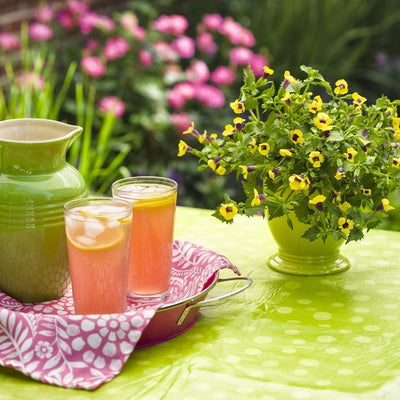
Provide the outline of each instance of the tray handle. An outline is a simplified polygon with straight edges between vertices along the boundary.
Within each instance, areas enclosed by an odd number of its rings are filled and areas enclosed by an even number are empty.
[[[237,277],[223,278],[219,278],[217,283],[222,282],[228,281],[243,280],[247,280],[246,284],[235,290],[226,294],[216,297],[197,302],[198,303],[189,304],[185,309],[178,320],[177,325],[180,326],[183,322],[191,309],[197,307],[213,305],[219,301],[228,298],[241,292],[248,288],[252,283],[252,278],[245,276],[235,276]]]

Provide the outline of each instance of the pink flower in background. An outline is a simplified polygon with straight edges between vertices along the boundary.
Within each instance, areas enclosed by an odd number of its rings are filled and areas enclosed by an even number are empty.
[[[169,91],[168,90],[167,97],[168,102],[172,109],[178,109],[184,106],[185,104],[185,99],[181,96],[173,89]]]
[[[21,87],[26,86],[31,89],[40,90],[44,88],[45,84],[43,76],[32,71],[21,75],[18,80],[18,85]]]
[[[174,93],[185,100],[189,100],[195,98],[196,92],[195,94],[195,89],[193,84],[189,82],[180,82],[175,85],[173,89]]]
[[[187,68],[185,72],[186,72],[187,78],[189,81],[200,82],[205,82],[209,79],[210,75],[210,73],[209,69],[207,65],[204,61],[200,60],[196,60],[191,66]]]
[[[221,15],[217,14],[207,14],[202,17],[203,22],[208,29],[214,31],[219,30],[223,22],[223,18]]]
[[[171,34],[176,36],[180,36],[185,32],[188,27],[188,22],[184,16],[180,15],[171,15],[169,16],[165,15],[161,15],[158,19],[153,22],[152,28],[164,34]]]
[[[99,106],[99,109],[105,113],[107,113],[112,112],[116,118],[121,118],[125,110],[125,104],[117,97],[113,96],[109,96],[102,99]]]
[[[252,70],[256,77],[262,76],[264,72],[264,69],[263,71],[264,66],[268,66],[269,64],[268,60],[263,56],[259,54],[253,54],[250,60],[250,66]]]
[[[205,84],[196,84],[196,99],[205,105],[212,108],[218,108],[222,107],[225,103],[225,99],[224,95],[221,90],[213,86]]]
[[[240,39],[241,44],[247,47],[253,47],[256,43],[254,36],[250,30],[243,28],[242,27],[241,34],[241,41]]]
[[[92,52],[98,49],[99,47],[99,41],[96,39],[90,39],[86,42],[85,49],[86,49],[90,52]]]
[[[106,67],[101,61],[98,57],[92,56],[88,56],[90,57],[84,57],[81,61],[81,65],[87,75],[94,77],[100,77],[104,75],[106,71]]]
[[[141,41],[144,41],[142,40],[146,39],[147,34],[145,29],[143,27],[139,26],[137,26],[134,30],[133,35],[135,38]]]
[[[223,21],[223,23],[219,30],[221,34],[222,34],[228,38],[232,44],[236,45],[241,44],[242,30],[243,29],[241,25],[233,20],[232,18],[228,17],[226,17]]]
[[[219,66],[212,72],[211,77],[211,81],[215,84],[219,86],[226,85],[228,85],[232,83],[236,80],[236,76],[232,69],[228,67],[224,66]]]
[[[172,48],[178,53],[181,58],[190,58],[194,56],[195,52],[195,43],[193,39],[187,36],[182,35],[173,40],[171,44]]]
[[[19,39],[16,35],[9,33],[3,32],[5,33],[0,33],[0,47],[7,51],[10,51],[18,49],[20,47],[20,43]]]
[[[51,21],[54,17],[54,13],[53,9],[49,6],[45,6],[39,8],[34,11],[34,18],[39,21],[43,23],[47,23]]]
[[[89,11],[89,6],[84,2],[81,1],[83,0],[68,0],[67,5],[68,10],[72,13],[75,14],[80,14],[85,13]]]
[[[105,47],[103,51],[103,54],[106,59],[106,60],[111,61],[115,59],[124,57],[130,47],[129,43],[125,38],[121,37],[113,37],[109,39],[108,39],[105,45]]]
[[[158,57],[167,62],[173,62],[177,60],[178,59],[178,55],[169,43],[165,41],[155,41],[153,45],[156,53]]]
[[[127,11],[129,12],[125,12],[121,15],[120,20],[119,19],[121,25],[124,29],[132,34],[137,26],[138,26],[138,20],[135,14],[131,12]]]
[[[172,124],[173,124],[178,134],[181,134],[188,129],[191,125],[191,121],[189,115],[186,113],[171,113],[171,116],[170,116]]]
[[[213,55],[217,52],[218,48],[217,44],[215,43],[213,38],[211,34],[208,32],[204,32],[200,34],[199,34],[196,39],[196,44],[198,48],[201,52],[205,53],[208,55]]]
[[[48,40],[53,37],[53,33],[52,29],[48,26],[44,24],[35,22],[30,25],[29,30],[29,35],[33,40],[38,41],[44,41]]]
[[[67,30],[71,30],[74,26],[75,25],[73,16],[72,15],[69,11],[65,10],[62,10],[59,14],[58,12],[57,19],[58,21],[63,28]]]
[[[144,49],[140,49],[138,54],[139,60],[141,64],[147,67],[152,65],[153,63],[153,57],[151,54],[151,53]]]
[[[230,62],[235,65],[247,66],[250,62],[250,61],[253,56],[253,52],[249,49],[245,47],[238,47],[231,49],[229,53]]]
[[[88,12],[80,15],[78,22],[79,27],[82,33],[86,35],[90,33],[94,28],[97,28],[104,31],[111,31],[115,28],[115,24],[113,20],[108,17],[104,16],[92,12]]]

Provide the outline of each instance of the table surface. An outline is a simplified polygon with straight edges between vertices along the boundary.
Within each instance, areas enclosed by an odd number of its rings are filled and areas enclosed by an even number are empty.
[[[161,344],[135,350],[117,377],[94,391],[66,389],[40,383],[12,369],[0,367],[0,400],[36,399],[95,400],[115,398],[119,400],[199,399],[238,399],[277,400],[306,399],[319,400],[400,399],[400,264],[400,233],[378,230],[367,233],[363,241],[343,246],[342,252],[352,263],[349,271],[328,277],[299,277],[281,274],[269,269],[266,264],[268,258],[277,249],[262,217],[238,217],[232,225],[223,224],[211,216],[211,210],[178,207],[177,213],[175,237],[198,244],[225,256],[245,275],[253,278],[253,284],[248,289],[213,306],[201,308],[199,320],[191,329],[177,337]],[[238,282],[219,283],[209,294],[209,298],[223,294],[242,285]],[[232,275],[231,271],[221,271],[223,277]]]

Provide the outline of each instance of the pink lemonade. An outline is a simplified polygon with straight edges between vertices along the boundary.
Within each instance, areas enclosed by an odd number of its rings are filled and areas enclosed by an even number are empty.
[[[116,219],[114,214],[121,214],[121,207],[110,205],[102,205],[98,204],[75,207],[72,213],[65,216],[68,249],[72,287],[76,314],[97,314],[120,313],[126,310],[128,251],[131,222],[130,216]]]
[[[140,183],[127,185],[114,190],[115,197],[131,201],[133,205],[128,278],[128,292],[134,297],[154,299],[165,297],[168,293],[170,282],[172,262],[172,251],[177,193],[175,185],[173,188],[161,185]]]

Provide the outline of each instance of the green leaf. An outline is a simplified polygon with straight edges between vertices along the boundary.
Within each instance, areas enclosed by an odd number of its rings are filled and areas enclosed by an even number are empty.
[[[319,235],[319,230],[317,226],[311,226],[310,228],[306,230],[306,231],[302,236],[302,238],[308,239],[309,241],[313,241],[317,239]]]

